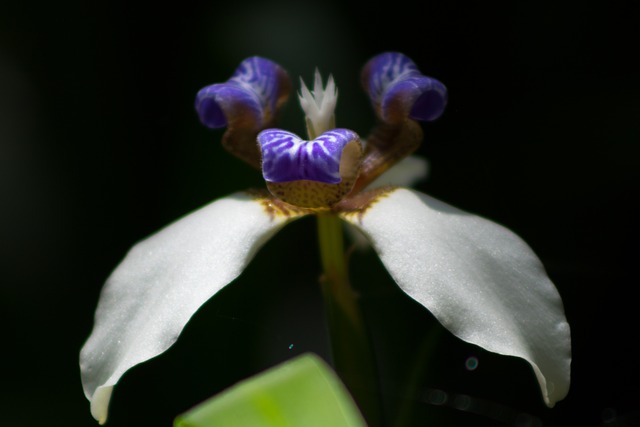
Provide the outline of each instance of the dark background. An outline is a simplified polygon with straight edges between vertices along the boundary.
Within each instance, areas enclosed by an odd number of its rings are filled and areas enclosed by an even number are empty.
[[[430,177],[417,188],[454,205],[502,223],[521,235],[539,255],[563,298],[573,338],[572,388],[567,398],[550,410],[543,405],[533,374],[525,362],[491,354],[461,342],[440,328],[426,311],[398,292],[373,253],[357,253],[351,261],[353,282],[360,290],[379,353],[387,412],[401,399],[400,386],[406,367],[425,337],[438,336],[437,343],[427,360],[429,371],[415,400],[417,425],[640,426],[640,400],[636,266],[640,250],[637,200],[640,181],[640,70],[637,64],[638,18],[629,1],[521,2],[510,3],[441,1],[412,6],[399,0],[375,8],[369,3],[279,0],[270,2],[143,4],[108,2],[2,2],[0,9],[0,315],[1,328],[0,425],[94,426],[79,379],[78,351],[91,329],[93,312],[104,280],[132,243],[207,202],[237,190],[262,185],[260,175],[226,154],[219,143],[222,133],[201,127],[192,108],[195,94],[203,85],[226,80],[243,58],[256,54],[272,58],[296,77],[310,81],[315,67],[334,75],[340,91],[337,123],[365,135],[374,120],[359,83],[359,69],[372,54],[396,49],[412,57],[424,73],[438,78],[449,87],[449,106],[441,120],[425,126],[425,143],[419,152],[431,161]],[[312,218],[291,224],[264,248],[244,274],[196,313],[176,345],[165,354],[128,372],[114,391],[109,426],[168,426],[176,415],[239,380],[305,351],[329,355],[317,277],[320,272]],[[282,126],[297,132],[303,131],[302,114],[294,101],[289,103]],[[467,357],[479,359],[477,370],[465,369]],[[439,391],[447,393],[446,405],[435,405]]]

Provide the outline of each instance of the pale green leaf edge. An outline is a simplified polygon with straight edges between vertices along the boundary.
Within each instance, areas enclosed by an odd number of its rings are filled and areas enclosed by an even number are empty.
[[[226,426],[285,427],[301,426],[312,427],[366,427],[366,423],[345,387],[328,365],[317,355],[308,353],[290,360],[235,385],[177,417],[173,427],[203,427]]]

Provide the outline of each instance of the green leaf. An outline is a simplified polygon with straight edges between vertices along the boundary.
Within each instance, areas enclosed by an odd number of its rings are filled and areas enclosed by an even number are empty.
[[[309,427],[367,427],[363,419],[346,389],[335,374],[317,355],[305,354],[239,383],[176,418],[173,427],[217,427],[221,426],[286,427],[304,426]]]

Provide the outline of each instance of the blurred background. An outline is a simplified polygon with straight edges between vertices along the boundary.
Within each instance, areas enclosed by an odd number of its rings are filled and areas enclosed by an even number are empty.
[[[544,407],[534,375],[526,362],[491,354],[459,341],[437,325],[429,313],[398,291],[373,253],[355,253],[351,262],[353,284],[360,290],[379,358],[387,413],[408,397],[400,392],[411,362],[426,339],[434,341],[413,403],[415,425],[621,426],[640,425],[640,366],[638,362],[637,263],[640,252],[638,193],[640,181],[640,70],[636,62],[639,31],[631,1],[512,2],[507,6],[486,2],[426,1],[413,6],[402,0],[376,7],[370,2],[311,1],[177,2],[166,8],[157,3],[96,2],[36,2],[28,1],[0,3],[0,320],[1,340],[0,411],[3,425],[95,426],[79,380],[78,351],[91,330],[94,311],[103,282],[132,244],[188,212],[236,190],[263,186],[260,175],[230,156],[220,146],[221,133],[200,126],[193,108],[195,92],[205,85],[226,80],[244,57],[258,54],[272,59],[288,70],[297,86],[298,75],[310,82],[315,68],[334,75],[340,92],[336,121],[365,135],[375,121],[359,82],[359,70],[369,57],[386,50],[399,50],[411,56],[425,74],[438,78],[449,87],[449,107],[441,119],[425,126],[425,142],[418,152],[430,160],[430,176],[416,187],[453,205],[506,225],[524,238],[539,255],[562,295],[573,338],[572,386],[568,397],[551,409]],[[245,273],[208,303],[193,317],[176,345],[165,354],[126,373],[114,392],[108,426],[169,426],[176,415],[234,383],[308,350],[330,357],[317,278],[320,271],[313,217],[293,223],[263,248]],[[281,127],[303,133],[302,115],[296,102],[288,103]]]

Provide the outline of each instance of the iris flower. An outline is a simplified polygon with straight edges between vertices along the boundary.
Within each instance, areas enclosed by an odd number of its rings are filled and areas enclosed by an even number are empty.
[[[175,342],[189,319],[206,301],[239,276],[260,248],[287,223],[306,215],[316,215],[353,226],[365,235],[399,288],[432,313],[443,326],[460,339],[499,354],[520,357],[530,364],[539,384],[544,402],[550,407],[567,395],[570,381],[570,332],[559,294],[533,251],[514,233],[496,223],[462,211],[422,193],[402,187],[424,173],[424,163],[410,156],[424,139],[421,122],[439,118],[447,102],[447,90],[440,81],[423,75],[412,60],[400,53],[390,52],[373,57],[362,70],[362,84],[372,104],[378,122],[365,141],[352,130],[335,127],[336,86],[331,76],[325,86],[317,71],[311,92],[302,82],[299,100],[305,115],[309,141],[274,126],[279,110],[293,89],[287,73],[276,63],[256,56],[244,60],[227,82],[206,86],[196,96],[196,110],[202,123],[211,128],[227,127],[221,142],[228,151],[262,172],[268,190],[239,192],[210,203],[135,245],[107,280],[98,303],[93,331],[81,351],[80,362],[84,391],[91,404],[91,414],[104,424],[113,388],[127,370],[166,351]]]

